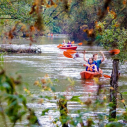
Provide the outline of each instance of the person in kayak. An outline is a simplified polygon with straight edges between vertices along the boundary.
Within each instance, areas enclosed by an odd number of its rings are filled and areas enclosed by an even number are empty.
[[[63,46],[61,47],[66,47],[66,44],[64,39],[62,43]]]
[[[67,45],[68,43],[67,47],[72,47],[72,44],[69,40],[68,42]]]
[[[100,65],[105,59],[104,53],[101,51],[99,52],[101,53],[103,58],[100,60],[98,60],[98,54],[93,54],[93,60],[94,58],[93,65],[94,63],[97,67],[97,71],[99,71]],[[89,60],[86,59],[85,54],[85,50],[84,52],[84,61],[88,62],[89,64]]]
[[[84,64],[85,67],[86,65],[86,71],[95,72],[97,71],[97,68],[95,64],[93,64],[94,60],[93,58],[89,58],[88,62],[89,60],[88,64]]]

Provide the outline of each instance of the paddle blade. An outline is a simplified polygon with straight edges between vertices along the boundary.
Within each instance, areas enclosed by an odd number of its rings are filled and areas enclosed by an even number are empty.
[[[82,45],[82,41],[81,43],[78,43],[78,45]]]
[[[64,45],[60,44],[57,46],[58,48],[62,46]]]
[[[102,75],[106,78],[111,78],[111,76],[107,75]]]
[[[71,44],[74,44],[74,41],[72,41]]]
[[[77,52],[74,50],[69,49],[65,51],[69,53],[69,54],[73,54]]]
[[[66,50],[65,52],[64,50],[63,55],[68,58],[74,58],[70,55],[72,54],[69,54]]]
[[[120,50],[118,49],[114,49],[108,52],[112,53],[110,54],[113,55],[121,53],[120,52]]]

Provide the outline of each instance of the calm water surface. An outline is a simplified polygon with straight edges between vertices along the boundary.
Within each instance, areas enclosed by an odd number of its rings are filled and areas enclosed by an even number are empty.
[[[93,81],[94,80],[87,80],[89,81],[81,80],[80,76],[80,72],[86,69],[82,65],[82,63],[86,63],[83,60],[83,54],[78,54],[81,56],[76,60],[67,58],[63,56],[63,50],[57,49],[57,45],[61,43],[63,39],[61,38],[52,38],[42,37],[37,41],[39,42],[32,45],[34,47],[39,47],[43,53],[39,54],[8,54],[4,56],[4,67],[6,70],[8,75],[14,76],[15,78],[16,74],[22,75],[23,81],[28,83],[28,87],[32,93],[34,97],[38,98],[39,95],[46,95],[50,94],[45,92],[45,93],[40,91],[37,87],[33,85],[34,81],[43,79],[46,73],[50,75],[48,76],[52,79],[50,80],[59,79],[59,82],[55,83],[56,91],[56,95],[60,94],[65,95],[69,98],[73,95],[82,95],[84,96],[79,99],[85,100],[84,101],[88,99],[90,94],[92,95],[96,94],[96,91],[97,87]],[[53,110],[52,110],[45,116],[40,116],[42,110],[48,107],[49,108],[57,108],[56,103],[50,103],[38,104],[37,102],[33,102],[33,103],[28,100],[28,106],[36,110],[36,115],[39,116],[39,121],[42,125],[44,127],[55,127],[52,123],[53,119],[58,116],[59,116],[59,112],[53,112]],[[126,63],[125,65],[120,65],[120,69],[121,77],[119,81],[119,85],[121,90],[121,92],[127,91],[127,69],[126,71],[127,66]],[[107,59],[101,64],[101,70],[102,68],[104,74],[111,75],[112,67],[112,61],[113,60],[105,58]],[[29,42],[24,39],[20,39],[22,40],[15,40],[13,47],[18,48],[20,44],[20,47],[29,47]],[[70,102],[68,104],[68,108],[71,112],[73,110],[82,109],[82,105],[72,102],[74,103]],[[104,50],[99,47],[90,47],[86,46],[82,45],[84,46],[78,46],[78,50]],[[72,88],[68,88],[69,84],[67,77],[69,77],[75,80],[75,84],[71,91],[70,89]],[[28,122],[24,119],[24,123],[18,123],[20,124],[16,127],[22,127]],[[86,58],[92,57],[92,53],[90,54],[86,54]],[[77,116],[77,114],[72,113],[68,113],[73,117]],[[19,91],[23,94],[24,94],[24,91]],[[99,58],[101,58],[101,56],[99,53]],[[94,96],[91,96],[90,98],[94,98]],[[85,114],[88,116],[91,114]],[[67,38],[65,38],[67,43]],[[69,92],[67,92],[68,89]]]

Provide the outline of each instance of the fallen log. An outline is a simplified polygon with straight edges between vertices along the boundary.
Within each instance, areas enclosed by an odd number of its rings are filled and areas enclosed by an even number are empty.
[[[14,53],[42,53],[41,49],[37,47],[33,47],[22,45],[16,45],[8,44],[10,45],[6,44],[2,44],[1,46],[0,44],[0,52]]]

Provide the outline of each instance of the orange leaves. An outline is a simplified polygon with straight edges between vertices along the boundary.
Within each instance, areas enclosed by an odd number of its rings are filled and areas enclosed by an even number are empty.
[[[35,32],[35,28],[32,24],[30,27],[30,32]]]
[[[87,33],[88,33],[89,37],[90,36],[93,34],[94,30],[93,29],[89,29]]]
[[[125,103],[125,100],[123,99],[120,101],[123,103]]]
[[[123,5],[127,5],[126,4],[127,1],[125,0],[123,0]]]
[[[49,8],[52,6],[48,4],[47,3],[46,7]]]
[[[38,104],[42,104],[44,101],[45,100],[41,99],[38,101]]]
[[[110,12],[113,16],[114,20],[117,16],[115,12],[111,10]]]
[[[33,14],[35,11],[36,4],[34,3],[31,8],[31,12],[30,10],[29,14]]]
[[[96,20],[95,24],[95,28],[100,32],[102,32],[102,28],[98,23]]]
[[[13,39],[14,37],[14,35],[13,35],[17,27],[18,23],[16,23],[16,24],[7,34],[9,39]]]
[[[46,80],[44,79],[41,80],[42,84],[46,84]]]
[[[94,29],[84,29],[83,31],[87,33],[88,37],[94,37]]]
[[[83,32],[85,32],[89,29],[83,29]]]
[[[107,11],[109,12],[109,7],[107,7]]]
[[[121,25],[117,23],[113,26],[118,27]]]
[[[27,28],[25,24],[22,25],[20,30],[23,32],[24,30],[25,32]]]
[[[35,81],[34,84],[34,85],[39,86],[40,82],[39,84],[39,81]]]
[[[41,0],[35,0],[31,8],[31,10],[29,14],[33,14],[34,12],[38,14],[40,13],[40,6],[42,5]]]
[[[56,3],[52,0],[50,0],[50,4],[46,4],[47,9],[48,8],[53,7],[51,6],[57,7],[58,0],[56,2]]]
[[[8,38],[11,39],[13,39],[14,36],[13,35],[11,29],[8,34]]]
[[[112,87],[109,88],[112,90],[114,90],[114,88]]]
[[[32,5],[31,10],[29,14],[33,14],[35,12],[38,14],[40,10],[40,6],[44,6],[44,5],[48,8],[52,7],[52,6],[56,7],[58,2],[58,0],[56,2],[56,3],[52,0],[49,1],[51,2],[47,3],[46,0],[34,0],[33,7]]]
[[[51,2],[51,6],[55,5],[56,4],[52,1],[54,0],[50,0]]]
[[[98,8],[98,12],[99,20],[102,20],[106,14],[107,12],[107,7],[108,9],[110,2],[111,4],[111,0],[105,0],[104,7],[103,5],[103,10],[99,9]]]

